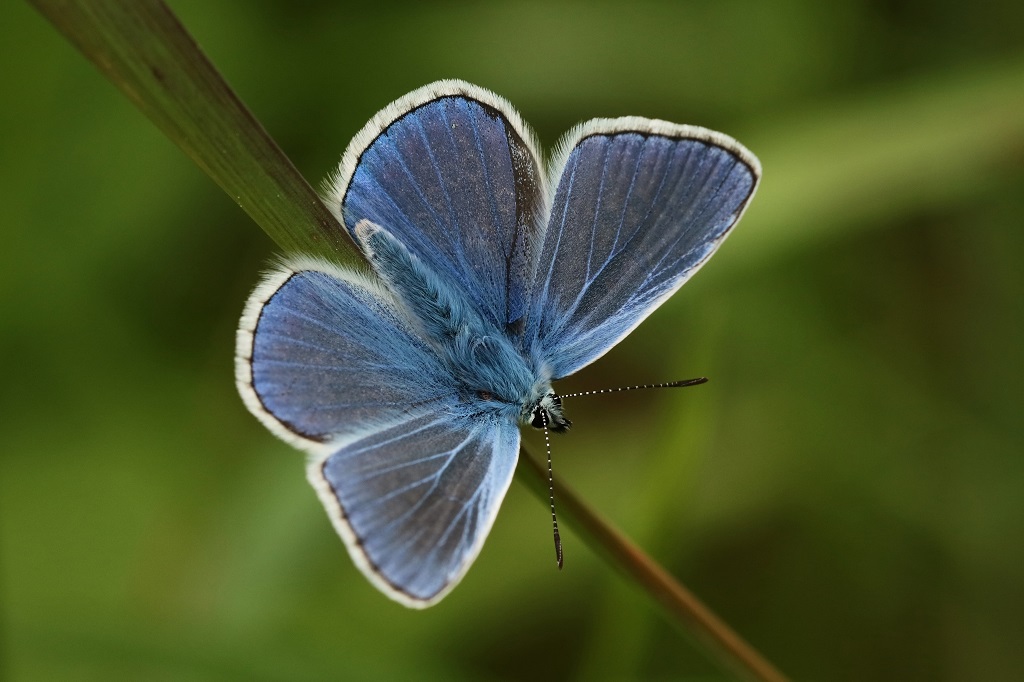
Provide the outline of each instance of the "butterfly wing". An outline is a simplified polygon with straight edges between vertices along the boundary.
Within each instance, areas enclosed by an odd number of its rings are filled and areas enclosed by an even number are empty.
[[[355,226],[364,218],[385,228],[437,273],[454,283],[496,329],[505,330],[522,318],[526,310],[534,240],[543,210],[545,185],[533,135],[509,103],[494,94],[461,81],[440,81],[408,94],[379,113],[352,141],[331,184],[326,201],[356,240]]]
[[[519,433],[514,423],[475,423],[442,413],[419,416],[356,441],[323,459],[311,462],[307,473],[356,564],[378,588],[404,605],[421,609],[438,601],[459,581],[478,554],[512,478],[518,456]]]
[[[694,273],[711,256],[739,218],[754,193],[761,170],[756,157],[729,137],[700,128],[633,117],[590,121],[568,134],[552,173],[556,186],[533,287],[533,302],[525,333],[536,352],[548,364],[554,378],[561,378],[596,360],[623,338]]]
[[[246,405],[276,436],[313,454],[336,450],[339,446],[417,415],[445,409],[455,392],[450,374],[416,333],[391,297],[375,281],[329,264],[307,260],[295,260],[269,275],[249,299],[238,331],[236,355],[236,382]]]
[[[236,365],[238,387],[247,406],[279,437],[312,453],[307,473],[355,563],[380,590],[409,607],[425,607],[437,601],[455,585],[478,554],[510,482],[518,456],[519,434],[514,424],[474,416],[459,402],[451,374],[418,336],[393,299],[375,281],[325,263],[296,259],[269,276],[250,297],[239,332]]]

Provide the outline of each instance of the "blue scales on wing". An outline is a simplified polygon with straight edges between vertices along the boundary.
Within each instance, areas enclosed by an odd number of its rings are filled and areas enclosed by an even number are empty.
[[[284,428],[299,438],[315,443],[342,443],[421,414],[441,409],[454,398],[450,375],[415,332],[396,304],[376,283],[339,269],[325,266],[332,273],[313,269],[287,270],[271,276],[270,289],[277,285],[257,313],[250,357],[252,389],[265,411]]]
[[[569,146],[556,188],[533,287],[533,301],[526,328],[526,341],[533,344],[534,353],[549,364],[553,378],[566,377],[604,354],[686,281],[708,259],[738,219],[753,194],[759,171],[756,160],[730,139],[701,129],[639,119],[593,121],[580,128],[577,140]]]
[[[519,431],[512,422],[452,420],[444,413],[419,417],[355,441],[322,461],[310,465],[309,477],[330,512],[334,503],[336,514],[331,514],[356,563],[378,586],[409,606],[426,606],[439,599],[456,584],[478,554],[512,478],[519,449]]]
[[[389,292],[379,282],[325,263],[294,263],[271,275],[253,296],[239,335],[239,386],[250,407],[277,434],[312,453],[307,473],[356,564],[372,581],[398,601],[417,608],[433,603],[459,580],[478,553],[511,480],[518,454],[519,434],[514,421],[484,414],[470,420],[453,376]]]
[[[441,97],[430,88],[423,89],[385,109],[358,135],[345,156],[330,199],[357,243],[356,226],[364,219],[384,227],[432,270],[452,282],[495,328],[516,334],[528,304],[528,289],[534,236],[539,227],[538,216],[543,206],[543,177],[530,134],[511,107],[484,91],[459,83]]]

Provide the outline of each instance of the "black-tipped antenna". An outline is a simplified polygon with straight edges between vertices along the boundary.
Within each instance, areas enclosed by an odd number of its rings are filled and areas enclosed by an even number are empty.
[[[655,384],[649,384],[616,388],[585,391],[569,394],[560,394],[559,397],[563,399],[568,398],[589,396],[643,389],[684,387],[702,384],[709,380],[705,377],[700,377],[691,379]]]
[[[549,436],[547,412],[541,408],[540,412],[542,417],[546,449],[549,480],[549,498],[553,529],[553,535],[558,569],[561,570],[563,566],[563,551],[559,533],[555,508],[553,482],[552,459]]]
[[[555,506],[552,461],[549,433],[549,420],[546,410],[540,409],[542,419],[547,457],[549,488],[549,500],[552,520],[553,534],[557,565],[561,571],[564,563],[563,550],[559,533]],[[635,386],[587,391],[569,394],[559,395],[559,399],[596,395],[642,389],[657,388],[671,388],[691,386],[702,384],[709,380],[705,377],[699,377],[690,379],[664,383],[639,385]]]

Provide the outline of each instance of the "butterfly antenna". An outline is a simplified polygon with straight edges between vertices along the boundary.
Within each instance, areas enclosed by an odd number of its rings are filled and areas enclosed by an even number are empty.
[[[553,479],[552,460],[551,449],[550,445],[547,413],[543,410],[541,410],[546,449],[549,480],[549,498],[553,529],[553,535],[558,569],[561,570],[563,566],[563,551],[559,533],[555,509]]]
[[[568,394],[559,394],[562,399],[566,398],[590,396],[595,395],[620,392],[643,389],[660,388],[671,388],[692,386],[702,384],[709,380],[705,377],[700,377],[696,378],[664,383],[638,385],[634,386],[586,391]]]

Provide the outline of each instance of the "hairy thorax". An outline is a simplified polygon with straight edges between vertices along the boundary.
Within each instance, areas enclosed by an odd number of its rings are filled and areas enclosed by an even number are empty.
[[[548,428],[557,432],[565,431],[572,424],[564,416],[560,399],[551,387],[550,373],[543,360],[517,348],[509,338],[480,316],[451,285],[415,257],[387,231],[369,223],[361,223],[356,229],[369,258],[393,295],[401,302],[408,315],[448,368],[460,389],[460,402],[473,414],[489,414],[539,428]]]

